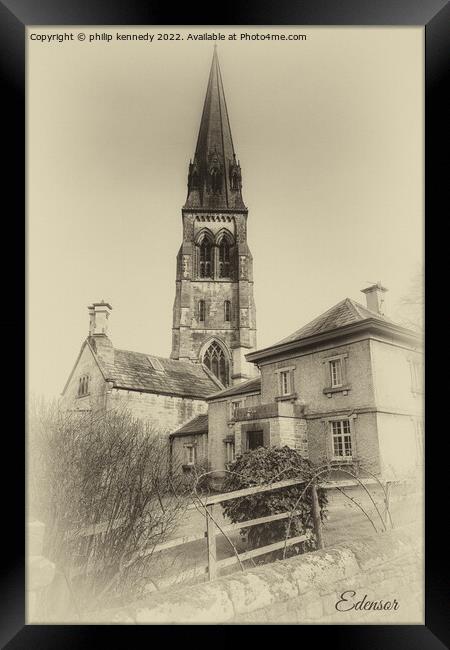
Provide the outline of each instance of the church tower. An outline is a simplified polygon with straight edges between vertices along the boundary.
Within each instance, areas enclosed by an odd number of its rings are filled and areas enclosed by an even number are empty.
[[[173,337],[171,358],[204,363],[226,387],[255,376],[254,365],[246,362],[245,355],[256,348],[256,325],[253,292],[252,257],[247,244],[247,210],[242,197],[241,168],[235,154],[217,53],[215,48],[212,62],[194,158],[189,165],[187,199],[182,209],[183,239],[177,258],[176,291],[173,313]]]

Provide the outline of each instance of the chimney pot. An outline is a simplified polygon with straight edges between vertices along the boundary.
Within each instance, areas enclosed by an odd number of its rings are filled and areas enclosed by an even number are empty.
[[[360,291],[366,295],[366,303],[369,310],[374,312],[380,315],[385,315],[384,302],[384,294],[389,290],[382,285],[380,281],[366,288]]]
[[[88,311],[90,319],[89,328],[89,335],[92,336],[103,335],[107,336],[108,332],[108,321],[112,308],[110,304],[102,300],[103,301],[94,303],[88,307]]]

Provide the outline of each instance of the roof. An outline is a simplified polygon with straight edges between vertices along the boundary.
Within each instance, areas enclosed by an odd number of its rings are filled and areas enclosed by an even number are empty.
[[[346,325],[363,321],[369,318],[379,320],[380,322],[393,324],[393,321],[384,316],[370,310],[350,298],[345,299],[329,309],[289,336],[275,344],[276,345],[303,339],[316,334],[332,331]]]
[[[113,382],[114,387],[131,390],[204,399],[218,390],[220,384],[214,380],[211,374],[207,372],[202,364],[184,361],[174,360],[142,353],[118,349],[114,349],[114,363],[107,364],[98,357],[107,379]]]
[[[262,350],[257,350],[246,355],[246,359],[255,362],[283,350],[285,346],[290,348],[297,343],[301,345],[308,345],[314,341],[319,335],[321,339],[331,338],[335,335],[354,329],[350,326],[370,326],[383,327],[389,334],[409,338],[416,338],[416,333],[397,324],[389,318],[371,310],[350,298],[346,298],[287,337],[269,347]]]
[[[202,414],[197,416],[188,422],[171,434],[171,436],[175,437],[179,437],[187,435],[196,434],[208,434],[208,414]]]
[[[216,48],[213,56],[198,136],[194,159],[190,167],[190,174],[195,174],[197,180],[195,184],[189,184],[189,190],[185,208],[228,209],[234,209],[247,210],[242,200],[240,181],[235,186],[231,181],[232,172],[240,176],[240,169],[239,164],[236,160],[220,68]],[[212,169],[218,172],[219,186],[212,191],[210,186],[211,182],[210,174]]]
[[[252,379],[241,383],[237,385],[215,393],[209,396],[208,401],[211,401],[215,399],[240,395],[244,395],[250,393],[255,393],[261,391],[261,377],[259,376]]]

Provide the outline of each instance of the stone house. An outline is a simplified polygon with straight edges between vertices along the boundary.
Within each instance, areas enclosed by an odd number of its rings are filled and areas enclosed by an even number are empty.
[[[214,375],[203,365],[114,348],[108,333],[108,320],[112,308],[108,303],[100,302],[89,307],[90,317],[89,335],[83,343],[80,352],[62,393],[61,402],[63,407],[74,411],[103,412],[117,408],[125,407],[136,417],[153,424],[158,432],[169,432],[207,410],[206,397],[223,387]]]
[[[208,467],[208,414],[204,413],[195,417],[190,421],[183,425],[169,436],[171,461],[173,471],[178,473],[181,472],[188,475],[195,469],[198,471],[206,471]]]
[[[297,449],[317,465],[329,462],[339,468],[350,462],[357,466],[362,476],[366,471],[387,478],[404,476],[422,461],[423,432],[422,373],[422,351],[420,337],[410,330],[396,324],[383,314],[383,295],[386,290],[379,283],[364,290],[367,301],[366,308],[348,297],[279,343],[247,355],[247,360],[256,364],[260,372],[259,378],[220,392],[208,398],[208,456],[211,469],[221,470],[238,454],[261,445],[287,445]]]

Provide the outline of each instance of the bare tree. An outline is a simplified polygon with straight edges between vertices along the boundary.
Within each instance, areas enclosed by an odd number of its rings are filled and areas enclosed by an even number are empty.
[[[46,523],[45,554],[63,571],[79,612],[112,604],[121,596],[138,598],[145,585],[155,545],[165,541],[175,527],[185,507],[185,500],[180,496],[176,477],[180,474],[171,467],[167,438],[147,424],[133,417],[126,409],[100,414],[63,411],[56,405],[47,405],[34,400],[29,409],[28,444],[29,515]]]
[[[405,326],[413,329],[419,332],[423,332],[424,324],[424,274],[422,268],[418,268],[411,279],[408,291],[400,298],[397,311],[398,315],[398,320]]]

